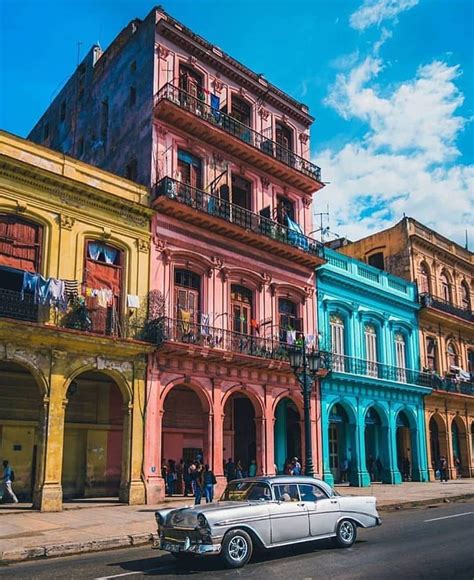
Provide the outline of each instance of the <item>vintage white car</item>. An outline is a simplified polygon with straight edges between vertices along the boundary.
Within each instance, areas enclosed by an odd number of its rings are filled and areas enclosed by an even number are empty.
[[[336,547],[351,547],[356,540],[358,527],[367,528],[382,525],[376,507],[376,498],[368,496],[358,497],[342,496],[323,481],[315,478],[300,476],[276,476],[271,477],[258,477],[236,480],[229,483],[219,502],[176,509],[157,510],[155,514],[161,549],[169,552],[179,559],[184,560],[196,555],[220,555],[228,567],[237,568],[245,565],[250,559],[255,548],[271,548],[332,537]]]

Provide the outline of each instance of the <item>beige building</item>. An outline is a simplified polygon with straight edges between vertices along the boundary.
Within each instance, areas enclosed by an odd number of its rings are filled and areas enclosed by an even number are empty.
[[[468,477],[474,476],[474,315],[473,311],[474,291],[474,254],[456,243],[446,238],[412,218],[405,217],[394,226],[355,242],[344,242],[338,250],[346,254],[417,283],[420,303],[420,338],[421,366],[433,373],[433,393],[425,399],[430,474],[433,479],[440,456],[444,455],[448,459],[451,477],[455,477],[457,472]]]

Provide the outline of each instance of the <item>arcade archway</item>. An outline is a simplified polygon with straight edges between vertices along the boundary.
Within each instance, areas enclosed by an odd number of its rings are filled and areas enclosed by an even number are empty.
[[[275,411],[274,438],[275,460],[275,464],[279,473],[284,473],[287,462],[296,457],[301,461],[302,455],[300,417],[298,410],[294,402],[288,398],[283,398],[277,405]]]

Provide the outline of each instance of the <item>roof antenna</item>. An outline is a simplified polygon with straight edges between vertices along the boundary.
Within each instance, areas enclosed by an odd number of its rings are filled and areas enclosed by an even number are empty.
[[[465,233],[465,249],[468,250],[469,250],[469,242],[468,235],[468,231],[466,228]]]

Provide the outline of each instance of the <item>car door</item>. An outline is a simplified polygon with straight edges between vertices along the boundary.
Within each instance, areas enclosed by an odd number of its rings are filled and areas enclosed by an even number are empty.
[[[277,501],[270,503],[271,543],[276,544],[309,538],[309,523],[308,510],[305,502],[300,501],[298,486],[295,484],[287,484],[283,485],[274,485],[273,490]]]
[[[308,510],[310,529],[310,535],[314,537],[334,533],[336,528],[337,522],[340,516],[340,508],[338,498],[335,496],[330,497],[318,486],[314,484],[299,484],[299,489],[302,502]]]

